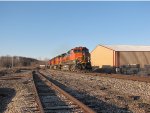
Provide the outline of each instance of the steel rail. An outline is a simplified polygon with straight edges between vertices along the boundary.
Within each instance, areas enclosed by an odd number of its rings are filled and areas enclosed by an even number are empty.
[[[68,93],[63,90],[53,83],[46,78],[45,75],[39,72],[41,76],[38,76],[42,79],[46,79],[44,80],[47,85],[54,88],[55,89],[59,92],[63,94],[65,96],[76,104],[86,113],[96,113],[96,112],[81,102],[72,96]]]
[[[35,92],[35,98],[38,105],[38,106],[40,113],[45,113],[41,102],[39,97],[35,83],[34,79],[33,75],[34,77],[34,74],[32,74],[32,78],[34,85],[33,83],[33,88]]]

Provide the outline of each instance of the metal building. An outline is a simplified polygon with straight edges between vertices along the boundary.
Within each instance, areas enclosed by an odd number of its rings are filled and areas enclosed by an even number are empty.
[[[144,67],[144,65],[150,64],[150,46],[141,46],[125,45],[98,45],[91,53],[91,58],[92,66],[97,66],[102,67],[103,65],[107,65],[114,66],[118,67],[122,65],[133,64],[140,64],[140,67]]]

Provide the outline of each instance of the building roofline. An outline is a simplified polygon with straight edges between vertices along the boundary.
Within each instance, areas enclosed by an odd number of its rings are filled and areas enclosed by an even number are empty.
[[[89,53],[91,53],[100,45],[98,45]]]
[[[117,51],[118,51],[122,52],[120,51],[124,52],[122,51],[126,52],[124,51],[128,52],[132,52],[135,51],[133,52],[137,51],[141,52],[139,51],[144,52],[144,51],[147,52],[145,51],[149,52],[150,50],[150,46],[146,46],[136,45],[104,45],[101,44],[97,45],[105,48],[106,48],[110,50]]]
[[[113,51],[116,51],[112,49],[100,44],[99,44],[89,53],[91,53],[99,46],[101,46],[105,48],[109,49]]]
[[[101,46],[108,49],[115,51],[114,49],[107,47],[104,45],[99,44],[98,46]]]

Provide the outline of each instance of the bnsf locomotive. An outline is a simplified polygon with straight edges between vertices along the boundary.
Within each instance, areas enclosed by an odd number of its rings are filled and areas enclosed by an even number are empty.
[[[76,47],[72,49],[66,53],[60,55],[51,59],[50,61],[49,59],[48,66],[52,69],[68,70],[70,70],[68,71],[83,70],[90,70],[91,68],[90,55],[89,50],[85,47]]]

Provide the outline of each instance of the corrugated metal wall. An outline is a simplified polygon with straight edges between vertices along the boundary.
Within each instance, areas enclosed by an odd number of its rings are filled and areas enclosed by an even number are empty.
[[[118,61],[119,59],[118,63],[121,65],[128,64],[140,64],[141,67],[144,67],[145,64],[150,64],[150,52],[119,52],[117,56],[119,56],[119,57]]]

